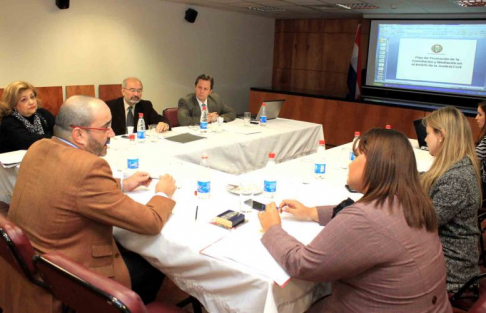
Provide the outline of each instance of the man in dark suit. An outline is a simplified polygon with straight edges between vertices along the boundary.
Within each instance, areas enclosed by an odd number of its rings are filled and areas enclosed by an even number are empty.
[[[112,116],[112,128],[116,135],[127,134],[127,126],[133,126],[136,133],[137,129],[137,125],[139,117],[139,113],[143,113],[143,116],[147,129],[150,124],[156,124],[156,131],[159,132],[170,130],[170,125],[168,120],[156,112],[151,102],[146,100],[141,100],[143,89],[143,84],[138,78],[126,78],[122,84],[122,97],[106,102],[110,109]]]
[[[184,126],[193,125],[197,125],[200,123],[201,109],[202,106],[207,106],[208,112],[208,122],[215,122],[219,116],[223,117],[225,122],[233,121],[236,117],[236,113],[234,109],[227,105],[223,104],[218,94],[212,92],[214,84],[214,80],[210,75],[203,74],[198,76],[195,82],[195,93],[191,93],[179,100],[178,105],[178,117],[179,125]]]

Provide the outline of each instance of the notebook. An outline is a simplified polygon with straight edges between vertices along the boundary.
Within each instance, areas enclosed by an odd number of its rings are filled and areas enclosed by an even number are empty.
[[[425,139],[427,135],[426,131],[426,127],[423,125],[422,120],[423,119],[418,119],[413,121],[420,149],[429,151],[428,150],[427,144],[425,140]]]
[[[267,120],[273,119],[277,118],[285,100],[285,99],[281,100],[275,100],[263,101],[266,105],[266,112]],[[262,108],[260,106],[260,109],[257,115],[255,116],[252,115],[252,121],[259,122]]]

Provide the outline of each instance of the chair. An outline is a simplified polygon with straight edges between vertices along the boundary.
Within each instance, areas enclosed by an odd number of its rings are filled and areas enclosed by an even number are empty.
[[[480,285],[480,281],[486,277],[486,273],[482,273],[473,277],[467,282],[455,293],[449,296],[449,299],[453,307],[463,310],[468,310],[477,302],[479,298],[485,294],[484,289]],[[480,288],[482,291],[484,292],[480,292]]]
[[[0,234],[1,238],[0,243],[0,256],[5,260],[19,273],[24,276],[33,283],[47,290],[48,288],[44,282],[37,278],[38,274],[33,262],[33,258],[35,252],[28,238],[22,230],[12,222],[0,215]]]
[[[171,128],[178,127],[179,125],[177,113],[178,109],[176,108],[167,108],[163,110],[163,116],[169,121]]]
[[[486,267],[486,249],[484,239],[484,235],[486,231],[486,225],[484,226],[482,225],[483,223],[486,219],[486,213],[484,208],[480,208],[478,214],[479,212],[478,219],[478,226],[480,230],[480,255],[479,264],[481,264]]]
[[[74,262],[62,255],[57,253],[47,253],[41,256],[37,254],[34,258],[34,262],[36,267],[47,284],[49,285],[54,296],[70,308],[74,310],[78,313],[89,312],[130,312],[134,313],[145,312],[165,312],[169,313],[184,312],[182,309],[157,301],[151,303],[145,306],[140,298],[135,292],[115,281],[90,270],[81,265]]]

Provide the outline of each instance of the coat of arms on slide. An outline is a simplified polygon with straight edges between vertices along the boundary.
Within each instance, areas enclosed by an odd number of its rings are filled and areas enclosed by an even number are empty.
[[[443,49],[443,48],[440,44],[436,44],[431,47],[432,52],[436,53],[440,53]]]

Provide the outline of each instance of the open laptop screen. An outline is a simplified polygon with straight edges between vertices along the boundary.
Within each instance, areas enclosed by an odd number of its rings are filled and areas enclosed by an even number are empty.
[[[285,100],[286,99],[281,99],[283,100],[275,100],[263,101],[266,105],[266,110],[267,120],[273,119],[277,118]],[[259,121],[262,108],[260,106],[260,109],[258,113],[253,120]]]
[[[420,149],[424,150],[428,150],[427,144],[425,140],[426,136],[427,136],[426,129],[422,122],[422,119],[418,119],[413,121]]]

